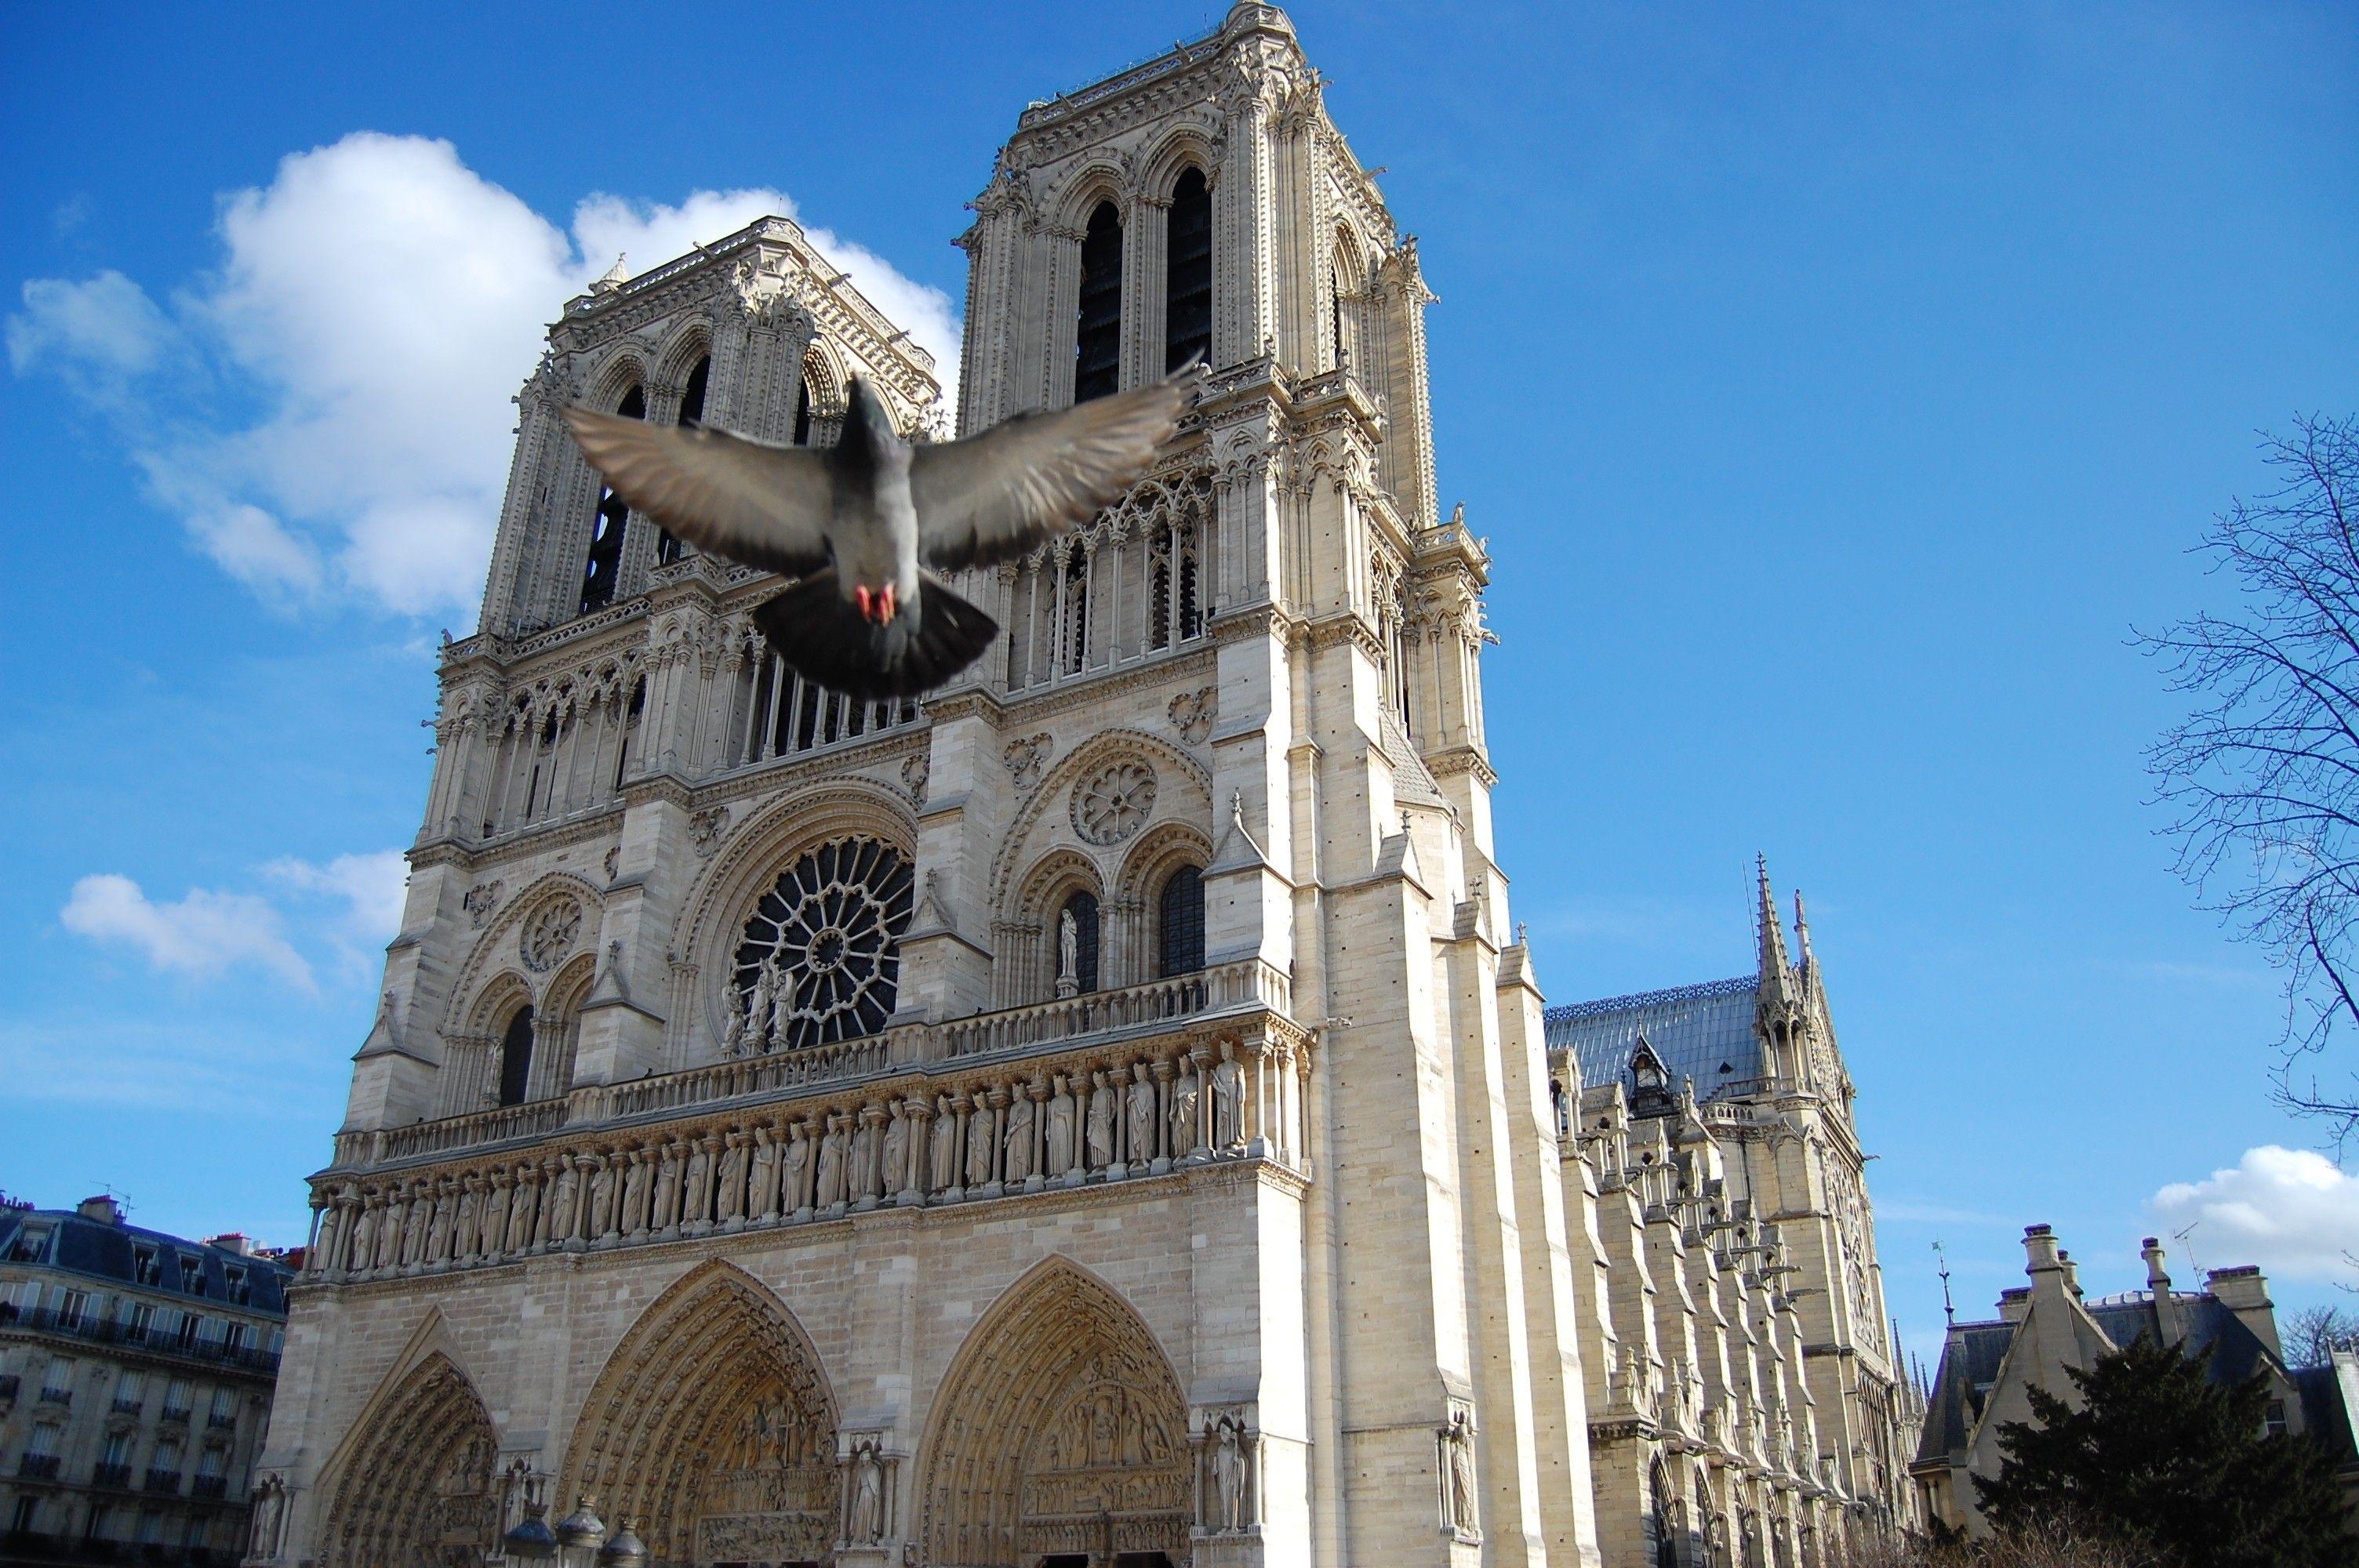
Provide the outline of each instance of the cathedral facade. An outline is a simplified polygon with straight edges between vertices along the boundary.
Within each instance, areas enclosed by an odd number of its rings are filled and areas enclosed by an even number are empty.
[[[1150,381],[1201,354],[1212,369],[1173,449],[1121,503],[1024,561],[955,584],[1004,628],[990,656],[922,702],[853,703],[801,681],[750,627],[777,579],[688,549],[606,492],[561,429],[565,405],[825,444],[857,374],[912,437],[948,435],[933,364],[785,219],[769,219],[636,277],[615,272],[566,307],[529,383],[479,631],[443,650],[436,766],[385,991],[315,1202],[264,1466],[278,1503],[250,1562],[360,1568],[527,1556],[551,1519],[600,1518],[611,1563],[1167,1568],[1185,1564],[1800,1563],[1889,1515],[1861,1419],[1862,1321],[1787,1288],[1843,1222],[1819,1167],[1732,1184],[1702,1148],[1739,1143],[1716,1084],[1693,1126],[1551,1041],[1494,849],[1480,676],[1486,550],[1435,495],[1419,254],[1337,129],[1284,14],[1243,3],[1211,35],[1023,113],[974,208],[957,431]],[[1818,1116],[1832,1080],[1777,1082],[1750,1080],[1763,1115]]]

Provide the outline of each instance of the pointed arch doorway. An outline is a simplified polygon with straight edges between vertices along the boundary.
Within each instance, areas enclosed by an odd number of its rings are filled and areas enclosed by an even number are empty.
[[[1191,1496],[1186,1404],[1177,1378],[1146,1323],[1113,1289],[1063,1260],[1050,1260],[1010,1289],[968,1336],[936,1399],[922,1461],[923,1561],[936,1568],[1177,1568],[1188,1563]]]
[[[654,1563],[704,1568],[759,1564],[773,1568],[831,1562],[837,1530],[836,1410],[827,1379],[807,1336],[784,1304],[742,1270],[716,1260],[690,1271],[650,1304],[611,1355],[576,1422],[558,1497],[593,1496],[610,1526],[633,1519]]]

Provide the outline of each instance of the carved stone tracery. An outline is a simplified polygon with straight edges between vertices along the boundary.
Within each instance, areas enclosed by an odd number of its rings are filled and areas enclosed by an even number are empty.
[[[327,1523],[321,1537],[323,1568],[415,1568],[419,1563],[470,1568],[495,1543],[500,1505],[492,1476],[498,1444],[489,1416],[471,1383],[453,1363],[437,1352],[414,1367],[380,1398],[337,1472]]]

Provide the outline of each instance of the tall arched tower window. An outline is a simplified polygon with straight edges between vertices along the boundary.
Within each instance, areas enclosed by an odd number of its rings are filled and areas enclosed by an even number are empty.
[[[1206,178],[1202,171],[1190,168],[1182,172],[1173,189],[1168,222],[1165,357],[1166,373],[1175,371],[1198,355],[1210,359],[1212,302],[1212,208]]]
[[[1064,901],[1057,925],[1059,978],[1071,978],[1077,992],[1093,992],[1099,988],[1100,964],[1100,907],[1097,896],[1086,890],[1079,890]],[[1075,949],[1069,976],[1065,971],[1062,940],[1064,919],[1070,914],[1075,927]]]
[[[701,424],[704,417],[711,367],[711,356],[707,354],[700,357],[690,373],[682,395],[678,423],[683,426]],[[683,543],[667,529],[660,529],[656,552],[657,565],[666,565],[679,559],[685,552]]]
[[[1201,874],[1198,867],[1182,866],[1166,880],[1158,900],[1160,974],[1167,978],[1196,972],[1204,968],[1205,914]]]
[[[802,375],[799,377],[797,400],[793,426],[792,443],[798,446],[810,446],[812,427],[811,365],[807,362]]]
[[[626,533],[629,507],[609,484],[602,488],[583,570],[582,591],[577,613],[585,614],[608,605],[613,600]],[[643,391],[635,384],[622,398],[614,412],[624,418],[646,418],[647,409]]]
[[[1119,387],[1123,238],[1122,222],[1114,202],[1101,201],[1089,217],[1082,248],[1073,402],[1077,404],[1111,394]]]
[[[522,1103],[527,1098],[534,1039],[534,1009],[528,1004],[520,1008],[508,1022],[502,1040],[498,1102],[503,1107]]]

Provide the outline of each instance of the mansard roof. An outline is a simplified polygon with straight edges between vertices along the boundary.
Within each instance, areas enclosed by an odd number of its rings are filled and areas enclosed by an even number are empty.
[[[273,1257],[236,1253],[229,1249],[68,1210],[11,1210],[0,1211],[0,1261],[20,1263],[207,1303],[212,1306],[283,1318],[287,1311],[284,1291],[292,1271]],[[153,1247],[161,1264],[153,1281],[141,1280],[136,1265],[137,1251]],[[232,1300],[226,1272],[233,1268],[245,1271],[248,1295],[244,1303]],[[184,1271],[183,1261],[195,1264],[193,1271]]]
[[[1765,1073],[1756,1023],[1758,979],[1747,976],[1548,1009],[1543,1015],[1548,1050],[1571,1052],[1577,1060],[1584,1087],[1627,1082],[1632,1057],[1642,1036],[1666,1067],[1673,1086],[1690,1078],[1699,1102],[1751,1087]]]

